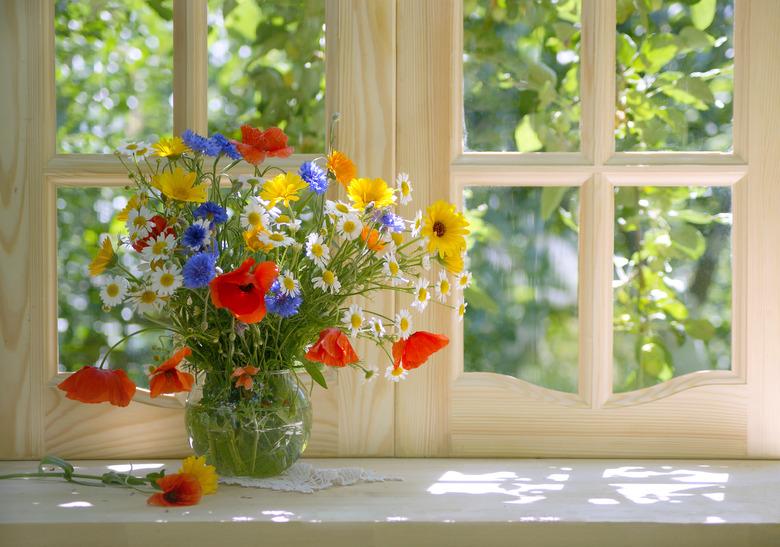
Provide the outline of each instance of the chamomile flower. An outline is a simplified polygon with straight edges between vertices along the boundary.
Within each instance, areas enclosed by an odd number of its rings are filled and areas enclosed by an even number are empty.
[[[302,223],[301,219],[296,219],[292,218],[288,215],[284,214],[280,214],[275,217],[274,221],[277,227],[286,227],[289,231],[293,232],[297,231],[300,227]]]
[[[161,296],[170,296],[182,285],[183,279],[180,268],[176,265],[171,264],[162,267],[156,270],[152,271],[150,276],[152,288]]]
[[[398,367],[394,367],[391,365],[386,368],[385,374],[385,378],[393,382],[399,382],[407,378],[408,371],[400,366]]]
[[[411,232],[411,236],[414,238],[418,237],[423,227],[422,212],[420,209],[416,214],[412,223]]]
[[[267,227],[271,220],[268,211],[264,205],[263,201],[255,196],[251,196],[248,200],[247,204],[240,217],[240,221],[242,228],[249,230],[253,228]]]
[[[402,275],[403,273],[396,257],[394,253],[388,253],[384,258],[383,272],[390,280],[391,285],[394,286],[400,285],[406,283],[406,279],[404,279]]]
[[[100,293],[100,297],[104,305],[108,307],[112,307],[122,303],[127,293],[128,288],[128,284],[127,280],[119,276],[112,276],[107,278],[105,283],[101,288]]]
[[[325,269],[320,276],[315,277],[312,279],[314,287],[333,294],[337,293],[340,290],[341,286],[340,282],[333,271]]]
[[[396,184],[397,190],[399,194],[401,204],[405,205],[409,204],[412,200],[412,194],[413,188],[409,180],[409,174],[401,172],[403,173],[399,173],[396,179]]]
[[[294,276],[290,270],[285,270],[279,278],[279,292],[285,296],[294,297],[300,294],[300,283]]]
[[[280,248],[287,247],[296,242],[293,239],[282,232],[275,232],[264,232],[258,235],[258,239],[265,245],[269,246],[272,248]]]
[[[149,286],[143,287],[132,293],[132,301],[136,309],[140,313],[149,313],[158,311],[163,307],[164,302],[159,294]]]
[[[352,304],[344,314],[342,318],[342,321],[350,331],[353,338],[355,338],[364,326],[365,320],[364,312],[360,306],[356,304]]]
[[[154,226],[154,222],[152,219],[153,213],[143,205],[135,209],[131,209],[128,213],[128,218],[126,222],[127,229],[130,234],[131,239],[136,240],[147,236],[152,230]]]
[[[356,213],[358,211],[352,207],[352,206],[340,201],[326,200],[325,205],[325,211],[327,215],[337,218],[343,217],[343,216]]]
[[[330,258],[330,250],[320,234],[312,233],[308,235],[306,242],[306,256],[316,264],[319,268],[325,268]]]
[[[349,214],[340,218],[337,227],[339,234],[349,240],[353,240],[361,236],[363,226],[361,221],[357,215]]]
[[[379,374],[379,368],[375,365],[370,365],[365,367],[364,372],[363,382],[368,383],[372,382]]]
[[[369,329],[373,335],[377,338],[382,338],[385,334],[386,331],[381,319],[377,317],[374,317],[369,320]]]
[[[466,302],[462,298],[458,300],[456,309],[458,316],[459,321],[462,321],[465,314],[468,303]]]
[[[413,301],[411,305],[412,307],[417,309],[419,312],[423,312],[427,306],[431,296],[429,289],[429,282],[423,278],[419,278],[415,286],[413,294]]]
[[[150,243],[142,249],[141,256],[142,260],[149,264],[159,260],[168,258],[172,255],[176,245],[176,237],[171,233],[162,233],[147,243]]]
[[[422,257],[421,262],[422,266],[426,271],[430,271],[432,266],[431,263],[431,259],[430,255],[426,254],[425,253]]]
[[[395,323],[397,332],[401,339],[407,339],[412,333],[412,317],[409,311],[404,309],[399,311],[396,315],[395,319]]]
[[[151,154],[152,150],[151,146],[144,142],[128,142],[119,146],[116,151],[121,154],[130,157],[142,158]]]
[[[451,293],[451,285],[449,279],[445,271],[439,271],[439,277],[435,284],[435,292],[438,300],[443,303],[447,300]]]
[[[455,284],[458,289],[462,290],[470,287],[473,278],[471,272],[467,271],[462,272],[456,276],[456,280]]]

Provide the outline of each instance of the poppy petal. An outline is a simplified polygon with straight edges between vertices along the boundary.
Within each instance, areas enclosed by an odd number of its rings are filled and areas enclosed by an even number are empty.
[[[422,331],[418,331],[410,335],[407,340],[396,342],[393,346],[393,353],[394,361],[396,368],[400,362],[403,368],[408,370],[417,368],[426,362],[431,355],[448,345],[449,341],[448,337],[438,334]]]
[[[162,492],[153,494],[147,501],[148,505],[167,506],[185,506],[198,504],[203,494],[201,485],[196,476],[190,473],[176,473],[178,474],[167,475],[157,479],[156,483],[162,490]]]

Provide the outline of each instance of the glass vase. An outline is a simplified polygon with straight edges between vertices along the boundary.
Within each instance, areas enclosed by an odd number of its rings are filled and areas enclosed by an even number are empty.
[[[231,399],[208,394],[204,397],[203,385],[195,385],[187,400],[185,417],[190,446],[197,456],[205,456],[208,463],[215,466],[218,474],[228,476],[268,477],[277,475],[287,469],[300,457],[309,440],[312,421],[311,406],[307,392],[299,384],[294,374],[286,371],[261,372],[254,380],[262,384],[251,392],[238,391],[243,397]]]

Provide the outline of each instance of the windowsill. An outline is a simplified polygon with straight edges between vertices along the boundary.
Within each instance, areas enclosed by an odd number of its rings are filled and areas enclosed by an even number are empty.
[[[460,546],[577,544],[607,546],[667,545],[750,546],[780,544],[780,462],[760,461],[556,460],[326,459],[311,461],[320,467],[359,466],[385,474],[404,477],[404,481],[354,485],[306,495],[222,485],[218,493],[204,498],[198,506],[167,509],[147,506],[144,495],[119,488],[93,488],[46,480],[0,480],[0,545],[101,545],[220,545],[274,544],[275,540],[288,545],[308,544],[349,546],[432,545]],[[0,474],[35,470],[36,462],[0,462]],[[87,473],[103,473],[106,466],[130,462],[80,462]],[[155,461],[166,464],[169,473],[176,470],[179,462]]]

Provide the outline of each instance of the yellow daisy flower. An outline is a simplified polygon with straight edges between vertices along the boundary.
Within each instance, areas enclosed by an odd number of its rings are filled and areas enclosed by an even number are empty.
[[[256,252],[259,251],[263,251],[267,252],[273,249],[273,247],[264,243],[260,240],[260,236],[268,231],[262,226],[258,226],[243,232],[243,238],[248,248]]]
[[[172,199],[180,201],[202,203],[207,201],[207,183],[194,184],[197,174],[193,172],[187,173],[182,169],[178,167],[171,173],[167,171],[153,177],[153,186],[161,190],[163,194]]]
[[[133,195],[127,203],[125,207],[118,213],[116,219],[122,222],[126,222],[128,219],[129,213],[131,209],[138,209],[140,205],[145,205],[148,200],[147,195]]]
[[[205,456],[196,457],[191,455],[184,460],[181,467],[178,472],[181,473],[187,473],[195,476],[200,484],[204,495],[216,493],[218,485],[218,476],[214,466],[206,464]]]
[[[357,209],[364,210],[369,203],[373,202],[376,208],[382,208],[393,204],[395,200],[395,196],[393,191],[382,178],[375,179],[363,178],[358,179],[353,179],[349,184],[347,189],[349,197]]]
[[[109,265],[111,265],[114,260],[115,255],[111,240],[109,237],[105,237],[96,255],[89,266],[89,273],[93,278],[103,273]]]
[[[190,150],[189,149],[180,137],[175,136],[168,138],[162,138],[151,147],[155,150],[155,155],[162,157],[177,157]]]
[[[469,224],[462,214],[456,211],[455,205],[439,200],[427,208],[423,226],[421,232],[422,236],[428,238],[428,252],[432,253],[437,252],[441,258],[454,255],[458,256],[465,250],[466,244],[464,236],[470,232],[466,229]]]
[[[442,263],[446,270],[453,274],[457,274],[463,271],[464,265],[464,261],[462,253],[456,253],[454,254],[445,255],[442,260]]]
[[[269,202],[269,207],[275,206],[278,202],[282,201],[286,207],[289,207],[290,202],[299,200],[298,192],[308,186],[300,176],[294,173],[282,173],[264,183],[260,195],[261,198]]]
[[[351,160],[351,159],[341,152],[334,150],[327,158],[327,168],[335,177],[337,181],[346,187],[350,182],[353,179],[357,177],[357,170],[355,165]]]

